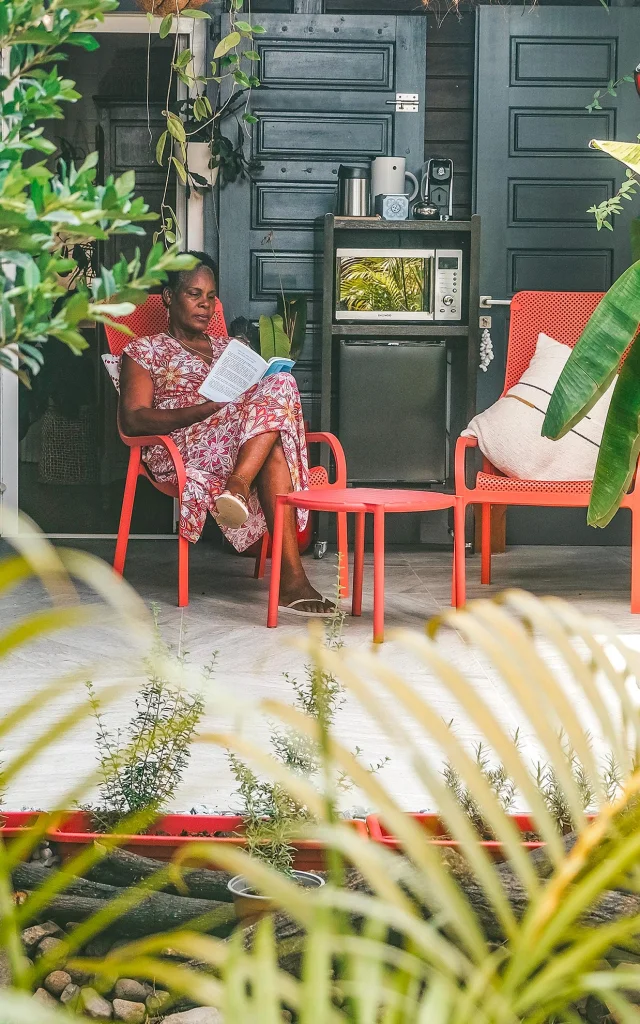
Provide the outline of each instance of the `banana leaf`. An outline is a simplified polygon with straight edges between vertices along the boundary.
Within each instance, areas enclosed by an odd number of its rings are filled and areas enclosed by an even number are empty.
[[[618,371],[621,358],[636,334],[640,320],[640,261],[630,267],[611,287],[594,311],[563,370],[552,395],[542,429],[543,436],[559,439],[585,416],[607,389]],[[640,399],[640,347],[636,340],[625,363],[615,388],[607,418],[595,474],[588,514],[589,525],[606,526],[616,512],[632,478],[638,454]]]
[[[595,309],[562,372],[552,395],[542,429],[542,435],[556,440],[565,435],[584,416],[607,389],[618,370],[621,358],[636,334],[640,320],[640,261],[627,269],[612,286]],[[614,400],[609,415],[614,414],[617,404]]]
[[[631,483],[637,463],[640,444],[640,341],[636,340],[620,372],[614,391],[606,421],[596,467],[587,519],[589,525],[603,527],[611,521]]]
[[[261,315],[259,321],[260,351],[263,358],[268,360],[274,357],[289,358],[291,345],[289,338],[284,329],[283,320],[280,315],[267,316]]]
[[[640,260],[640,217],[632,219],[630,226],[630,237],[632,256],[633,260],[636,261]]]
[[[624,164],[630,169],[636,173],[640,173],[640,143],[629,143],[617,141],[597,140],[591,140],[589,146],[593,149],[597,149],[613,157]]]

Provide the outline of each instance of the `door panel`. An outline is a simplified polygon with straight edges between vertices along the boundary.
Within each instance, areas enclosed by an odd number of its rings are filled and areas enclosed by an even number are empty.
[[[633,84],[620,86],[617,97],[602,97],[603,110],[590,113],[586,110],[594,91],[632,71],[637,62],[637,42],[640,37],[640,10],[550,7],[529,11],[481,6],[477,13],[476,144],[474,158],[474,208],[482,217],[480,293],[507,299],[520,289],[567,290],[606,290],[630,263],[629,211],[614,220],[614,232],[596,230],[594,218],[586,209],[613,195],[625,176],[621,165],[587,146],[591,138],[634,140],[638,130],[640,105]],[[509,539],[522,543],[602,543],[603,535],[586,528],[584,510],[570,512],[514,510],[509,512]],[[488,372],[479,376],[478,408],[485,408],[499,397],[503,386],[508,310],[493,307],[491,331],[496,357]],[[626,530],[617,522],[609,538],[626,543]]]
[[[225,186],[220,193],[220,290],[228,324],[238,315],[256,321],[261,314],[272,314],[280,291],[308,295],[308,325],[304,349],[295,371],[303,399],[305,418],[316,425],[319,402],[320,239],[316,235],[316,220],[334,209],[339,163],[364,162],[377,155],[405,155],[408,169],[418,172],[423,161],[426,26],[424,18],[366,17],[319,15],[258,15],[267,32],[254,40],[261,59],[261,87],[252,94],[252,111],[258,118],[246,146],[263,167],[254,180]],[[394,113],[395,91],[419,93],[419,113]]]

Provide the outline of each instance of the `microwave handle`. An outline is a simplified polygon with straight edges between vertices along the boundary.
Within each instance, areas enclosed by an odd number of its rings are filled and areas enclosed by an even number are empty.
[[[436,278],[437,254],[434,250],[430,255],[432,267],[432,272],[430,276],[430,293],[429,300],[431,313],[435,319],[436,295]]]

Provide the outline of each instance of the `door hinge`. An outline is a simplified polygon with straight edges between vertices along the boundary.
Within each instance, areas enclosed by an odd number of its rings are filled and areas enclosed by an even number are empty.
[[[387,100],[386,105],[394,105],[396,113],[405,112],[419,112],[419,94],[415,93],[405,93],[397,92],[394,100]]]

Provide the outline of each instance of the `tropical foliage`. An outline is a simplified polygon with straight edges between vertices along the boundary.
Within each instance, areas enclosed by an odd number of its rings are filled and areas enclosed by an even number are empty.
[[[425,261],[417,257],[407,257],[400,259],[392,257],[372,257],[368,256],[343,259],[340,266],[339,279],[339,308],[352,311],[378,309],[412,312],[422,311],[424,307],[424,297],[428,290],[428,283],[425,279]]]
[[[155,245],[143,263],[138,255],[128,263],[123,257],[111,268],[99,268],[88,289],[81,279],[76,292],[65,302],[69,290],[65,280],[78,274],[78,259],[59,255],[61,236],[67,249],[73,249],[74,242],[103,241],[114,235],[133,234],[144,235],[144,224],[155,217],[141,197],[135,197],[133,171],[96,183],[97,153],[91,153],[79,168],[60,160],[55,174],[46,160],[55,156],[55,146],[44,137],[42,121],[63,118],[63,104],[79,99],[73,82],[60,76],[57,63],[66,60],[61,48],[65,44],[93,51],[99,43],[81,28],[90,20],[99,21],[118,6],[116,0],[19,0],[0,4],[0,116],[3,128],[0,143],[0,365],[21,373],[26,381],[26,370],[36,374],[43,360],[41,345],[51,335],[79,353],[87,344],[78,327],[83,320],[110,322],[110,317],[124,315],[146,299],[146,289],[163,281],[168,270],[192,265],[188,257]]]
[[[637,892],[640,721],[635,696],[640,662],[605,623],[591,624],[560,600],[539,601],[521,592],[508,592],[497,602],[482,601],[431,623],[427,638],[405,630],[394,636],[398,652],[437,679],[439,698],[432,697],[432,686],[411,687],[390,661],[364,651],[331,651],[312,638],[303,647],[326,671],[334,673],[374,726],[395,740],[460,848],[456,854],[430,844],[416,823],[402,813],[379,779],[365,770],[343,745],[297,711],[273,701],[262,702],[263,711],[323,744],[327,764],[350,774],[402,843],[404,858],[350,834],[336,819],[336,791],[329,782],[323,800],[295,774],[285,775],[281,764],[271,764],[274,776],[325,821],[319,834],[359,869],[355,875],[336,865],[327,885],[313,897],[239,850],[214,855],[277,900],[287,914],[259,926],[249,943],[238,935],[220,963],[224,986],[220,1001],[227,1021],[243,1024],[257,1018],[280,1022],[284,1006],[300,1021],[412,1024],[469,1024],[545,1024],[607,1019],[607,1007],[625,1024],[636,1021],[640,972],[636,966],[640,908]],[[502,788],[492,785],[481,765],[440,715],[441,687],[459,706],[460,715],[481,734],[517,788],[518,800],[527,804],[547,847],[533,858],[523,850],[518,831],[505,811]],[[519,744],[510,736],[486,687],[474,686],[443,653],[439,638],[444,626],[451,626],[490,663],[503,682],[499,707],[508,695],[523,723]],[[503,845],[505,863],[496,863],[477,842],[477,832],[457,797],[434,764],[433,752],[440,749]],[[556,798],[561,791],[573,832],[562,838],[556,813],[536,778],[535,758],[540,754],[553,769]],[[611,804],[606,769],[612,758],[619,767],[620,787]],[[591,788],[596,818],[589,822],[584,807],[584,779]],[[247,756],[248,740],[216,737]],[[584,778],[567,757],[567,742],[580,760]],[[255,759],[268,771],[268,754],[256,747]]]
[[[640,320],[640,260],[626,270],[611,287],[593,313],[564,368],[551,398],[543,426],[543,436],[560,438],[584,417],[618,375],[607,417],[596,467],[587,521],[594,526],[606,526],[615,514],[634,477],[640,445],[640,391],[638,384],[640,369],[640,346],[636,337]],[[624,163],[631,172],[640,172],[640,144],[595,141],[591,144]],[[626,360],[619,366],[626,351]]]
[[[313,781],[297,770],[297,759],[258,746],[240,730],[199,738],[222,745],[276,784],[320,823],[316,830],[333,851],[328,884],[316,892],[302,891],[285,875],[242,851],[204,843],[143,883],[108,901],[65,939],[64,952],[76,968],[97,975],[96,986],[109,990],[120,975],[150,979],[173,993],[221,1008],[226,1024],[295,1021],[305,1024],[523,1024],[571,1024],[611,1009],[619,1022],[635,1024],[640,975],[637,965],[640,906],[638,890],[640,713],[637,700],[640,660],[605,622],[591,623],[558,599],[541,601],[516,590],[431,621],[427,636],[403,630],[394,637],[396,659],[327,644],[315,634],[298,645],[318,672],[362,706],[362,720],[394,742],[460,849],[442,852],[397,805],[384,783],[331,733],[331,714],[306,704],[315,695],[302,684],[297,707],[268,699],[252,705],[211,686],[211,697],[241,726],[245,714],[261,713],[274,721],[292,752],[312,752]],[[47,588],[51,606],[25,619],[17,616],[0,637],[3,664],[22,645],[52,637],[57,630],[111,623],[144,655],[154,645],[151,619],[134,593],[97,560],[69,549],[56,552],[31,532],[18,539],[20,550],[0,564],[4,600],[36,571]],[[193,858],[243,873],[258,890],[273,896],[282,910],[276,917],[227,937],[209,921],[164,934],[126,942],[102,957],[80,955],[87,942],[172,879],[178,885],[183,870]],[[9,845],[0,844],[0,943],[14,986],[0,991],[3,1022],[55,1023],[56,1013],[31,1001],[30,992],[63,955],[58,949],[32,964],[23,957],[20,930],[92,865],[117,838],[108,837],[56,871],[21,903],[12,900],[12,874],[57,814]],[[30,727],[29,744],[6,758],[3,783],[10,787],[49,743],[58,742],[90,712],[83,688],[84,668],[44,686],[37,702],[28,697],[0,720],[0,741],[11,750],[14,730]],[[350,778],[402,843],[404,857],[362,839],[340,822],[337,803],[342,779]],[[478,832],[438,766],[443,756],[504,849],[505,863],[496,863],[477,842]],[[504,779],[512,780],[517,803],[528,805],[546,849],[529,857],[506,810]],[[475,649],[500,680],[501,694],[466,678],[448,652],[458,638]],[[563,838],[556,814],[535,777],[538,758],[551,766],[573,832]],[[442,690],[485,745],[480,759],[440,716]],[[101,684],[101,701],[108,706],[132,687],[109,674]],[[64,803],[83,797],[97,775],[80,767]],[[522,726],[516,742],[501,717],[505,702],[515,707]],[[99,600],[78,604],[68,572],[90,586]],[[595,820],[585,817],[584,781],[590,786]],[[613,794],[602,768],[614,763],[618,779]],[[121,824],[129,832],[145,823],[140,813]],[[396,666],[414,662],[412,686]],[[505,766],[499,777],[490,775],[488,758]],[[568,748],[580,759],[581,775],[572,768]],[[161,662],[157,671],[166,679],[169,665]]]

